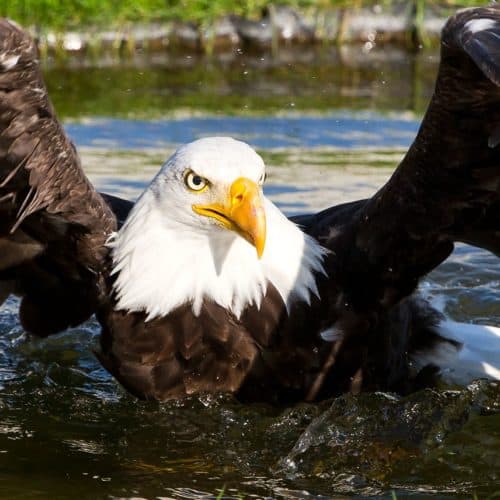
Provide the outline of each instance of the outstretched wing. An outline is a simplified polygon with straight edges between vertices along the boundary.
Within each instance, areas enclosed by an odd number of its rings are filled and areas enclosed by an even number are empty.
[[[391,306],[413,291],[419,279],[444,260],[452,252],[454,242],[459,241],[482,247],[500,255],[500,4],[490,7],[464,10],[451,17],[442,31],[441,61],[434,94],[415,140],[391,179],[371,199],[346,206],[341,211],[345,216],[339,217],[339,209],[331,209],[305,220],[307,230],[323,242],[333,252],[331,274],[341,286],[347,303],[360,310]]]
[[[20,27],[3,18],[0,22],[0,291],[1,299],[12,292],[22,295],[20,315],[23,326],[29,331],[39,335],[47,335],[84,321],[94,310],[98,292],[97,279],[107,251],[103,245],[108,235],[116,226],[115,216],[103,199],[94,189],[83,173],[77,153],[58,120],[48,97],[39,66],[36,46],[32,40]]]
[[[329,309],[323,328],[341,341],[333,341],[323,369],[324,375],[309,393],[311,399],[359,387],[388,390],[408,390],[432,375],[432,370],[410,380],[408,361],[413,352],[436,342],[435,324],[440,321],[429,307],[409,298],[421,278],[448,257],[457,241],[483,247],[500,256],[500,4],[490,7],[464,10],[449,19],[442,32],[441,61],[434,93],[416,139],[389,181],[371,198],[328,209],[315,215],[298,218],[297,222],[331,251],[326,264],[328,278],[320,286],[322,304]]]

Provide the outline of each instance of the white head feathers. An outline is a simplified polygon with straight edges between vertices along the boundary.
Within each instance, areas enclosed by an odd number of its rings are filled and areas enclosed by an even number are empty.
[[[221,196],[238,177],[245,177],[260,185],[264,177],[264,161],[248,144],[224,136],[202,139],[180,147],[164,165],[135,205],[121,230],[113,236],[109,244],[112,249],[113,274],[118,274],[114,285],[118,300],[116,308],[131,311],[145,311],[148,320],[161,316],[186,303],[191,303],[195,314],[199,314],[204,300],[211,300],[232,311],[238,318],[247,305],[259,305],[266,291],[268,282],[272,283],[288,306],[295,300],[309,301],[311,293],[318,294],[314,274],[323,271],[322,264],[324,249],[314,240],[303,233],[268,200],[264,199],[267,227],[266,245],[261,260],[257,256],[255,248],[236,232],[226,229],[214,219],[197,214],[192,208],[193,204],[211,202]],[[210,182],[209,188],[200,193],[187,189],[185,179],[187,171],[192,171]]]

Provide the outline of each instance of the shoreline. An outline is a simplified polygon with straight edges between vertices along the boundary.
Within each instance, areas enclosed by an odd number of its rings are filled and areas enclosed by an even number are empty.
[[[270,5],[264,9],[259,19],[252,19],[236,15],[226,15],[206,21],[171,21],[142,23],[126,22],[113,29],[103,29],[93,25],[87,29],[63,31],[36,26],[26,27],[37,40],[42,59],[88,55],[97,56],[113,54],[125,57],[140,53],[203,54],[208,55],[230,53],[276,54],[284,48],[300,51],[307,47],[358,44],[364,52],[370,52],[375,46],[394,45],[412,51],[427,47],[435,47],[439,44],[440,32],[448,16],[456,7],[430,5],[422,0],[416,0],[409,2],[391,2],[387,4],[348,8],[344,7],[298,10],[291,7]]]

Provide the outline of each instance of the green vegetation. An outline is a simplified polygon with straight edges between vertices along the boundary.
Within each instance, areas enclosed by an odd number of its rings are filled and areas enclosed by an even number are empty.
[[[233,13],[248,16],[256,16],[269,1],[264,0],[9,0],[0,7],[0,14],[13,18],[26,25],[35,24],[49,27],[60,28],[75,27],[81,25],[118,25],[129,22],[167,21],[175,19],[188,20],[199,22],[206,21],[228,13]],[[343,0],[321,0],[317,2],[313,0],[287,0],[283,2],[298,8],[305,8],[315,5],[348,4]]]
[[[262,9],[271,2],[267,0],[5,0],[0,2],[0,15],[10,17],[25,25],[36,25],[42,28],[52,28],[58,30],[73,29],[88,25],[105,26],[119,26],[132,22],[166,21],[175,19],[188,20],[200,23],[208,22],[225,14],[238,14],[250,17],[258,16]],[[374,3],[374,0],[279,0],[278,4],[286,4],[298,9],[322,9],[341,6],[357,7]],[[445,1],[427,0],[428,3],[457,7],[467,5],[486,4],[484,0],[449,0]],[[383,0],[376,3],[388,4],[391,0]],[[424,0],[407,0],[411,2],[422,3]]]

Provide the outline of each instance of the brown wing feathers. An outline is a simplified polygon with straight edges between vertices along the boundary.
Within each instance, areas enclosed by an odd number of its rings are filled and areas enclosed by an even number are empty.
[[[103,244],[109,233],[115,229],[116,221],[112,212],[84,175],[76,151],[56,117],[41,76],[35,43],[20,28],[6,20],[0,20],[0,247],[3,251],[0,255],[0,280],[14,282],[12,290],[24,297],[21,307],[21,320],[28,331],[42,335],[46,335],[82,321],[93,312],[97,293],[96,276],[107,252]]]

